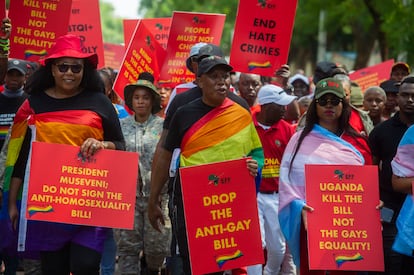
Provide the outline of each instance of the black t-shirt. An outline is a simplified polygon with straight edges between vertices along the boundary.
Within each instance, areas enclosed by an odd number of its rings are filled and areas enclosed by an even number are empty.
[[[200,97],[187,104],[184,108],[179,108],[175,113],[171,121],[170,127],[164,146],[165,149],[172,151],[176,148],[180,148],[181,142],[183,137],[187,131],[192,125],[209,112],[215,108],[210,106],[209,106],[204,103]]]
[[[31,108],[35,114],[44,114],[62,111],[67,111],[67,116],[72,116],[75,114],[69,111],[77,111],[85,114],[79,120],[78,124],[79,129],[84,129],[87,125],[91,125],[95,123],[98,128],[100,123],[103,131],[103,139],[114,143],[117,150],[125,150],[125,143],[117,114],[115,109],[109,99],[103,93],[93,92],[82,92],[72,97],[61,99],[55,99],[42,92],[42,93],[30,95],[28,99]],[[26,134],[25,138],[13,171],[13,177],[18,177],[23,179],[30,146],[30,137],[31,133],[29,128]],[[96,113],[101,121],[93,121],[97,116],[89,116],[90,120],[86,121],[89,113]],[[64,129],[64,126],[56,127],[57,131],[47,135],[56,135],[60,134],[60,130]],[[61,116],[62,121],[66,121],[63,112]],[[81,134],[73,131],[74,136]],[[91,131],[91,136],[85,136],[85,139],[93,136]],[[63,125],[65,122],[57,121]],[[56,114],[52,117],[56,120]]]
[[[369,136],[369,141],[373,156],[377,158],[380,162],[379,180],[380,186],[380,197],[386,207],[391,208],[395,211],[394,220],[397,215],[405,199],[406,195],[393,190],[392,185],[392,173],[391,162],[396,154],[398,145],[401,139],[408,127],[403,123],[401,121],[399,117],[399,113],[396,113],[392,118],[377,125],[371,132]]]
[[[202,91],[200,87],[196,86],[196,87],[190,89],[186,91],[175,96],[171,102],[168,108],[164,121],[163,128],[168,130],[170,129],[170,125],[172,118],[179,107],[183,106],[189,103],[196,99],[202,97]],[[241,106],[250,111],[249,107],[246,101],[242,98],[229,91],[227,97]]]
[[[27,97],[25,93],[21,96],[15,97],[8,97],[6,96],[2,93],[0,93],[0,131],[1,129],[0,138],[0,150],[5,142],[5,138],[9,128],[12,124],[16,113],[18,109]]]
[[[205,104],[202,100],[201,95],[201,91],[198,87],[178,95],[184,95],[190,93],[184,97],[188,99],[198,93],[198,96],[190,101],[183,103],[174,111],[174,115],[170,118],[168,134],[164,144],[164,148],[169,151],[172,151],[176,148],[180,148],[183,137],[190,127],[214,108]],[[188,248],[186,235],[183,203],[180,176],[180,170],[179,170],[175,177],[170,179],[169,188],[170,200],[174,206],[174,216],[177,235],[177,239],[180,249],[180,253],[184,258],[188,258]],[[242,99],[233,93],[229,93],[228,97],[245,108],[250,113],[247,103]],[[184,102],[180,100],[179,102]]]

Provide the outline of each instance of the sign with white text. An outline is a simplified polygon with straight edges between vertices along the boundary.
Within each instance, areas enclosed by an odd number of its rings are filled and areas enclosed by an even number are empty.
[[[384,271],[382,238],[381,229],[380,212],[376,207],[379,203],[378,167],[370,165],[361,166],[353,165],[305,165],[306,183],[306,203],[314,208],[314,212],[307,212],[309,269],[314,270],[344,270],[367,271]]]
[[[236,19],[235,28],[230,57],[230,63],[233,67],[235,71],[258,74],[265,76],[274,76],[274,74],[282,65],[287,63],[295,15],[296,13],[297,0],[286,1],[284,0],[260,1],[256,0],[239,1],[238,12]]]
[[[31,220],[35,220],[106,227],[133,229],[136,194],[136,186],[138,174],[138,153],[113,150],[100,150],[93,157],[85,158],[81,155],[78,146],[37,142],[33,142],[26,217]]]
[[[201,42],[219,45],[221,38],[225,20],[225,14],[194,13],[188,12],[174,12],[172,18],[166,51],[166,56],[160,72],[159,84],[167,84],[170,86],[174,86],[186,82],[191,82],[195,79],[195,75],[186,68],[186,60],[189,55],[191,47],[195,44]]]
[[[104,67],[105,63],[101,24],[100,15],[99,0],[90,0],[86,1],[78,0],[72,0],[72,7],[68,30],[68,33],[76,35],[80,37],[82,42],[82,52],[90,54],[98,54],[98,68]]]

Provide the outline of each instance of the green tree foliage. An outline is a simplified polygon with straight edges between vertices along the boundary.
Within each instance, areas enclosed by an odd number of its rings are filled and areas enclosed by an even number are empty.
[[[189,0],[141,0],[140,12],[144,14],[146,18],[171,17],[173,11],[205,12],[206,13],[218,13],[227,15],[221,41],[221,47],[226,54],[229,54],[230,50],[233,30],[237,13],[238,0]]]
[[[103,37],[103,42],[114,43],[124,43],[123,32],[123,27],[122,18],[116,17],[114,13],[115,9],[111,4],[104,1],[100,0],[100,12],[102,29]]]
[[[412,23],[414,8],[410,0],[349,0],[339,1],[311,0],[299,0],[292,40],[290,60],[295,60],[300,64],[304,57],[316,62],[316,54],[319,14],[322,9],[326,14],[325,26],[327,33],[327,51],[355,51],[357,54],[354,69],[362,68],[366,66],[374,46],[374,42],[378,40],[381,57],[383,61],[393,58],[398,60],[403,52],[407,55],[403,57],[411,64],[414,62],[413,48],[414,34],[414,29],[409,27]]]
[[[327,33],[327,51],[356,51],[355,69],[366,67],[375,42],[378,41],[382,60],[393,58],[397,60],[405,58],[410,64],[414,64],[414,30],[411,26],[414,12],[413,0],[349,0],[337,1],[315,0],[299,0],[290,50],[289,63],[294,63],[300,66],[304,66],[306,61],[317,63],[316,57],[318,42],[319,15],[322,10],[326,13],[325,26]],[[216,13],[226,14],[226,21],[221,43],[223,50],[229,55],[237,10],[238,0],[141,0],[140,11],[146,18],[163,17],[170,17],[173,11],[182,11]],[[122,20],[113,16],[113,9],[101,0],[101,16],[104,32],[104,40],[110,42],[119,42],[118,38],[122,33]]]

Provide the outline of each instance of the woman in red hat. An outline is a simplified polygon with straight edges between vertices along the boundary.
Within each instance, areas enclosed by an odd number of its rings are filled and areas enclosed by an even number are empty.
[[[31,150],[31,141],[66,144],[80,147],[81,157],[86,160],[100,150],[107,149],[125,150],[125,144],[117,115],[109,99],[104,93],[104,87],[101,79],[96,69],[98,62],[97,54],[82,53],[81,42],[79,36],[65,35],[57,39],[49,54],[43,61],[42,67],[35,72],[28,81],[26,91],[30,96],[23,104],[16,116],[12,130],[8,160],[14,160],[9,163],[10,174],[4,179],[10,182],[10,190],[4,194],[8,199],[8,207],[11,225],[15,230],[19,231],[19,247],[25,246],[26,251],[40,251],[42,274],[71,274],[76,275],[83,274],[87,275],[99,274],[99,266],[103,244],[108,229],[90,226],[77,225],[38,221],[26,221],[24,215],[19,215],[18,206],[18,194],[23,188],[23,194],[27,193],[27,175],[25,178],[26,163]],[[26,203],[22,199],[22,209]]]

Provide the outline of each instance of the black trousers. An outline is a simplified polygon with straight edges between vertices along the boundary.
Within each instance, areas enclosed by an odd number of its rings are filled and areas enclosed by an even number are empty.
[[[170,270],[172,275],[192,275],[189,254],[185,220],[184,211],[184,207],[182,197],[181,186],[178,180],[178,175],[174,178],[170,178],[169,183],[168,189],[169,195],[169,215],[171,220],[172,226],[172,231],[171,256]],[[222,275],[224,272],[217,272],[215,273],[210,273],[205,275]],[[179,255],[176,254],[176,248],[177,244],[179,249]]]
[[[43,275],[68,275],[71,273],[74,275],[99,275],[101,257],[101,253],[97,251],[78,244],[71,243],[60,250],[56,251],[51,251],[41,252],[41,267]]]

